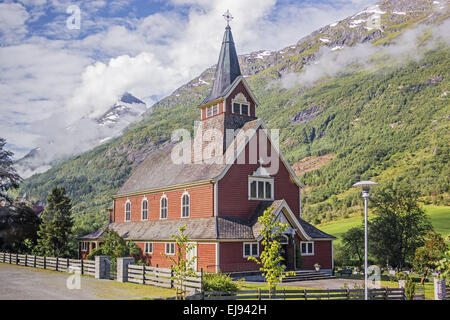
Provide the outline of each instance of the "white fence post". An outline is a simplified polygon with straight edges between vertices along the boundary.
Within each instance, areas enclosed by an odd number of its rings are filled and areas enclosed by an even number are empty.
[[[434,278],[434,294],[435,300],[445,300],[446,298],[446,281],[444,278],[443,280],[436,278]]]
[[[130,257],[123,257],[121,258],[117,258],[117,281],[120,282],[128,282],[128,265],[134,263],[134,258]]]

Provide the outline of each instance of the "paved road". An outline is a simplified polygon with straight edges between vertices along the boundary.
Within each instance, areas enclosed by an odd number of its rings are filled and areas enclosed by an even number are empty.
[[[80,289],[69,289],[66,284],[71,274],[18,266],[0,263],[0,300],[67,300],[130,299],[153,298],[161,296],[173,295],[171,291],[166,289],[127,283],[119,283],[116,281],[95,279],[91,277],[82,276],[80,279]]]

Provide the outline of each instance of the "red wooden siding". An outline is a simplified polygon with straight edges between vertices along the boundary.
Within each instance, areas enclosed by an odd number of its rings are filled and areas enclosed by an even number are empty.
[[[259,168],[260,164],[248,164],[249,160],[249,145],[254,139],[258,139],[258,155],[255,159],[259,159],[259,134],[255,134],[245,149],[246,155],[246,164],[239,164],[235,163],[218,183],[218,216],[234,216],[249,217],[258,205],[260,200],[248,200],[248,176],[253,174],[253,172]],[[280,159],[278,172],[274,177],[274,199],[277,200],[285,199],[294,214],[299,218],[299,188],[290,177],[289,172]],[[268,145],[267,149],[269,154],[276,151],[271,148],[270,141],[267,140]]]
[[[220,246],[219,251],[220,255],[219,262],[221,272],[237,272],[254,271],[258,271],[260,267],[257,263],[253,261],[249,261],[248,259],[243,257],[243,242],[220,242],[219,245]],[[261,245],[259,246],[259,253],[262,250]]]
[[[332,240],[323,240],[321,241],[314,241],[314,256],[302,256],[302,269],[309,270],[314,269],[314,264],[317,263],[321,266],[321,269],[332,269]]]
[[[165,253],[165,242],[153,242],[153,254],[145,254],[144,252],[145,246],[144,242],[136,242],[137,245],[141,250],[145,258],[146,262],[149,266],[154,266],[158,265],[158,267],[166,268],[170,267],[172,263],[169,258],[161,255]],[[203,269],[205,271],[213,272],[216,270],[210,267],[215,265],[215,243],[199,243],[197,246],[197,270]],[[175,250],[177,251],[178,246],[175,243]],[[175,255],[171,257],[177,257]]]
[[[213,185],[207,185],[203,186],[164,192],[168,199],[168,219],[181,219],[181,197],[186,190],[190,196],[190,218],[210,217],[213,216]],[[143,195],[120,198],[114,200],[115,222],[124,222],[125,214],[125,203],[130,199],[131,205],[131,221],[141,221],[141,207],[144,196]],[[149,194],[145,195],[148,201],[148,220],[160,220],[160,201],[163,194],[161,191],[161,193]]]

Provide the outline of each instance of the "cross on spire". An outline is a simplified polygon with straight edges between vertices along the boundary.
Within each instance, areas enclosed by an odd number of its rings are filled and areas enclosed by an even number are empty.
[[[229,11],[228,9],[223,15],[224,18],[227,22],[227,26],[229,26],[229,22],[233,19],[233,17]]]

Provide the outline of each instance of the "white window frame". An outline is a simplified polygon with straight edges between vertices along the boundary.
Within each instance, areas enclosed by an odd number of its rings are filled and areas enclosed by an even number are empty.
[[[206,118],[211,117],[218,114],[219,112],[218,104],[217,104],[210,106],[206,108]]]
[[[314,256],[315,246],[313,241],[300,241],[300,251],[302,256]],[[303,244],[306,244],[307,251],[308,251],[308,244],[312,244],[312,252],[307,252],[303,252]]]
[[[251,257],[259,257],[259,246],[258,242],[244,242],[243,245],[243,256],[244,258]],[[246,245],[250,245],[250,255],[246,255],[245,253],[245,249]],[[255,256],[253,253],[253,246],[256,245],[257,250],[257,254]]]
[[[191,201],[190,200],[190,196],[188,192],[186,191],[182,194],[181,199],[181,218],[189,218],[190,216],[190,205]],[[183,210],[186,206],[183,203],[183,199],[186,195],[188,198],[188,203],[187,207],[188,215],[186,216],[183,215]]]
[[[248,183],[248,199],[251,200],[274,200],[274,179],[272,178],[263,178],[259,177],[249,176]],[[264,192],[264,197],[259,199],[258,194],[258,188],[259,183],[257,182],[264,182],[264,188],[263,186]],[[271,196],[270,198],[266,197],[266,182],[269,182],[271,186]],[[252,197],[251,194],[251,184],[252,182],[256,182],[256,197]]]
[[[144,245],[144,253],[147,254],[153,254],[153,242],[145,242]]]
[[[148,200],[145,196],[141,203],[141,220],[143,221],[147,221],[148,219]],[[145,201],[147,203],[146,214],[147,217],[144,220],[144,207],[143,205]]]
[[[161,196],[160,201],[160,219],[167,219],[168,217],[168,197],[164,194],[165,195]],[[163,207],[162,205],[163,199],[166,199],[166,203],[167,205],[165,209],[166,209],[166,215],[164,218],[162,215],[163,211]]]
[[[175,255],[175,242],[169,242],[165,243],[165,254],[168,255]],[[173,247],[173,252],[172,250]],[[169,252],[168,250],[169,248]]]
[[[82,241],[81,244],[81,251],[83,252],[87,252],[89,248],[89,242],[87,241]]]
[[[124,221],[128,222],[131,221],[131,213],[132,209],[131,202],[130,200],[127,200],[125,204],[124,217]],[[127,206],[129,203],[129,209],[130,207],[129,214],[129,219],[127,219]]]
[[[231,110],[233,114],[238,114],[243,115],[250,116],[250,104],[248,103],[239,102],[235,101],[232,101],[232,108]],[[247,112],[245,115],[242,111],[242,107],[243,105],[247,106]],[[240,107],[239,108],[238,112],[235,112],[234,108],[234,104],[236,104]]]

